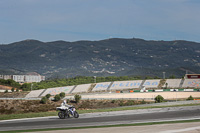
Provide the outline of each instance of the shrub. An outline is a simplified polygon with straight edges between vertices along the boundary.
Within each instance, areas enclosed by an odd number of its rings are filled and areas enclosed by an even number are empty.
[[[124,103],[121,99],[119,105],[120,106],[124,106]]]
[[[4,93],[8,93],[8,90],[5,90]]]
[[[111,103],[115,103],[116,101],[117,100],[112,100]]]
[[[141,102],[141,104],[146,104],[147,102],[143,99]]]
[[[69,101],[71,100],[67,99],[67,103],[71,102]]]
[[[59,94],[61,98],[64,98],[65,97],[65,93],[63,92],[62,92]]]
[[[194,99],[191,95],[185,100],[194,100]]]
[[[42,97],[41,101],[40,102],[40,103],[45,104],[46,104],[47,100],[48,100],[47,97]]]
[[[76,103],[80,103],[79,102],[81,99],[81,95],[76,94],[74,97],[74,98],[76,102]]]
[[[55,94],[54,101],[59,101],[61,98],[59,94],[57,94],[56,96]]]
[[[13,88],[11,90],[13,93],[15,89]]]
[[[51,96],[51,94],[48,94],[45,96],[48,100]]]
[[[155,103],[158,103],[163,102],[164,98],[160,95],[159,95],[155,97]]]
[[[16,92],[19,92],[19,89],[17,87]]]

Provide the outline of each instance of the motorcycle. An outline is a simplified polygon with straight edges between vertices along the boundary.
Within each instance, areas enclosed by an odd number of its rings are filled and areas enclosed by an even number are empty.
[[[61,119],[65,119],[66,115],[68,119],[70,116],[70,115],[75,118],[78,118],[79,116],[79,115],[74,106],[70,107],[60,106],[62,107],[57,107],[56,110],[60,112],[58,112],[58,117]]]

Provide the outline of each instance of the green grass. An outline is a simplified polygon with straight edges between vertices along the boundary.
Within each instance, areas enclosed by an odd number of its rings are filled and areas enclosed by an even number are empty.
[[[118,111],[129,110],[146,109],[155,108],[159,108],[172,107],[189,106],[193,106],[200,105],[200,104],[185,104],[183,105],[179,105],[163,106],[155,106],[139,107],[134,107],[134,106],[113,108],[98,109],[84,110],[78,110],[79,115],[80,114],[87,113],[104,112]],[[53,112],[47,112],[33,113],[29,113],[17,114],[1,115],[0,116],[0,120],[18,119],[25,118],[43,117],[52,116],[57,116],[57,113],[59,113],[55,111]]]
[[[7,131],[0,131],[0,132],[9,133],[25,132],[30,132],[45,131],[50,131],[63,130],[78,129],[82,129],[97,128],[101,128],[116,127],[132,126],[141,126],[150,125],[165,124],[183,123],[196,122],[200,122],[200,119],[196,119],[198,120],[189,120],[177,121],[173,121],[157,122],[143,123],[127,124],[123,124],[111,125],[95,126],[78,127],[62,128],[55,128],[43,129],[39,129],[23,130]]]
[[[41,117],[52,116],[56,116],[57,114],[56,110],[55,112],[44,112],[34,113],[30,113],[16,114],[2,115],[0,115],[0,120],[6,120],[13,119],[28,118]]]

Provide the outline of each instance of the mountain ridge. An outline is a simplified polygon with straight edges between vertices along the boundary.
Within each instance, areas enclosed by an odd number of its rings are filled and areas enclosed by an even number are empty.
[[[195,73],[200,73],[199,69],[200,67],[200,43],[182,40],[164,41],[147,40],[136,38],[127,39],[121,38],[111,38],[98,41],[82,41],[68,42],[60,40],[51,42],[43,42],[36,40],[25,40],[5,45],[0,45],[0,73],[4,74],[9,72],[9,70],[15,70],[16,73],[36,72],[49,77],[53,77],[57,76],[64,77],[72,77],[80,75],[83,76],[110,76],[137,75],[141,75],[162,76],[162,72],[165,71],[170,75],[175,75],[180,78],[185,73],[182,68],[189,70]]]

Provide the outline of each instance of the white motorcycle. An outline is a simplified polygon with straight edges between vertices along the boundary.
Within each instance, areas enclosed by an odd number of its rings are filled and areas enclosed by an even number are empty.
[[[74,117],[74,118],[78,118],[79,116],[79,115],[74,106],[70,107],[60,106],[62,107],[57,107],[56,109],[58,112],[59,110],[58,115],[60,119],[65,119],[66,115],[68,119],[70,117],[70,115]]]

